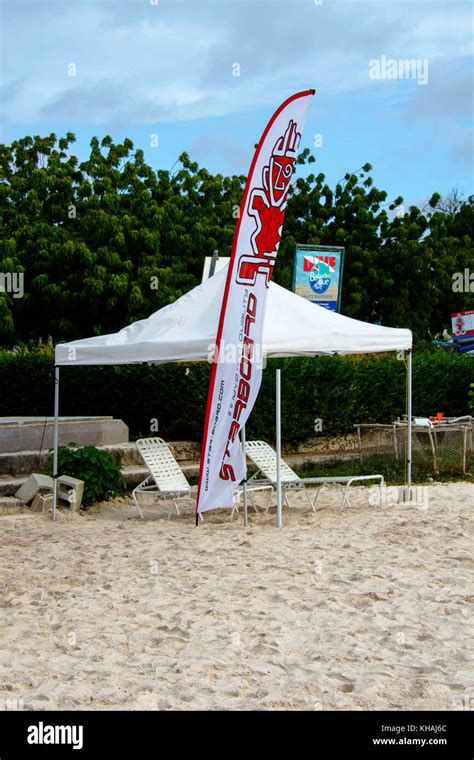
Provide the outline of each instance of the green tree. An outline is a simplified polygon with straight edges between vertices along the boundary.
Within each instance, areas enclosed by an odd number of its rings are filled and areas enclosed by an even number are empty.
[[[129,139],[117,144],[108,136],[92,139],[89,159],[80,163],[73,153],[74,134],[68,133],[63,137],[24,137],[0,148],[0,272],[24,273],[25,297],[15,299],[11,293],[0,293],[0,340],[6,344],[52,335],[54,341],[111,332],[166,305],[200,282],[204,257],[216,249],[224,256],[230,255],[245,177],[212,174],[182,153],[171,171],[152,169]],[[297,159],[307,176],[297,176],[290,192],[275,280],[286,287],[291,287],[294,247],[297,242],[344,246],[346,251],[342,303],[342,312],[354,318],[414,329],[417,338],[428,339],[449,325],[449,312],[473,307],[470,292],[453,292],[452,277],[472,265],[472,233],[474,218],[474,197],[464,200],[457,194],[444,200],[435,193],[423,210],[413,207],[400,214],[403,197],[388,201],[386,192],[373,187],[370,163],[346,175],[331,189],[324,174],[309,171],[314,158],[306,148]]]

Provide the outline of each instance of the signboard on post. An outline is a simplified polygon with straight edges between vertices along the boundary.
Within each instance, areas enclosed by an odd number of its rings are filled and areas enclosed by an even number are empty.
[[[298,295],[331,311],[340,312],[344,255],[344,248],[339,246],[305,245],[296,244],[293,277],[293,292]]]
[[[469,311],[465,311],[453,313],[451,315],[453,336],[456,337],[466,336],[470,335],[474,339],[474,309]]]
[[[202,283],[208,280],[211,275],[212,261],[212,257],[205,257],[203,269],[202,279]],[[222,270],[229,263],[230,259],[229,257],[219,257],[215,260],[214,269],[214,274]]]

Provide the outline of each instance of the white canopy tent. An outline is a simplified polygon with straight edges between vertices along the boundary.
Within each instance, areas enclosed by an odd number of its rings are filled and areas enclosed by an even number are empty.
[[[227,269],[227,267],[171,304],[159,310],[146,319],[135,322],[116,333],[56,345],[55,362],[56,366],[85,365],[104,365],[149,362],[154,363],[203,361],[208,360],[211,347],[215,343]],[[266,357],[334,355],[409,350],[413,347],[411,330],[391,328],[369,324],[340,315],[313,304],[272,282],[269,289],[263,335],[263,352]]]
[[[59,398],[59,368],[63,366],[206,361],[210,360],[215,342],[227,271],[227,267],[169,305],[159,310],[146,319],[135,322],[116,333],[57,345],[55,349],[55,424],[53,469],[56,485],[57,465]],[[410,330],[391,328],[364,323],[330,311],[309,302],[272,282],[268,294],[264,325],[262,351],[264,357],[307,356],[402,351],[408,351],[408,394],[409,400],[408,419],[411,423],[411,362],[412,334]],[[408,486],[411,487],[411,430],[408,439]],[[55,514],[56,493],[54,499],[53,518]],[[277,420],[277,444],[279,430]]]

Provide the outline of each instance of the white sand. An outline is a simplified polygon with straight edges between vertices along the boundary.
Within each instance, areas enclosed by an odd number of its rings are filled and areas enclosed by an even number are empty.
[[[293,495],[294,510],[284,510],[285,529],[277,531],[274,512],[251,517],[251,527],[245,531],[240,517],[230,523],[227,513],[214,514],[196,530],[190,505],[181,518],[156,517],[163,510],[146,510],[147,520],[139,521],[128,498],[79,514],[62,514],[55,525],[42,515],[1,517],[2,634],[0,648],[0,700],[16,700],[27,709],[138,709],[284,709],[461,709],[474,700],[472,637],[473,568],[472,539],[474,484],[460,483],[430,486],[428,510],[402,505],[379,508],[369,506],[367,489],[354,489],[351,509],[338,513],[339,496],[329,490],[321,494],[321,509],[315,514],[307,512],[302,497]]]

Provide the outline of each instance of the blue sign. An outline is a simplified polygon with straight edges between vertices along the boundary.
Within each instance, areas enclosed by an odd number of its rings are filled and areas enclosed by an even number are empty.
[[[343,266],[344,248],[315,245],[296,245],[293,278],[293,291],[298,295],[318,305],[333,311],[340,311],[340,306]]]

